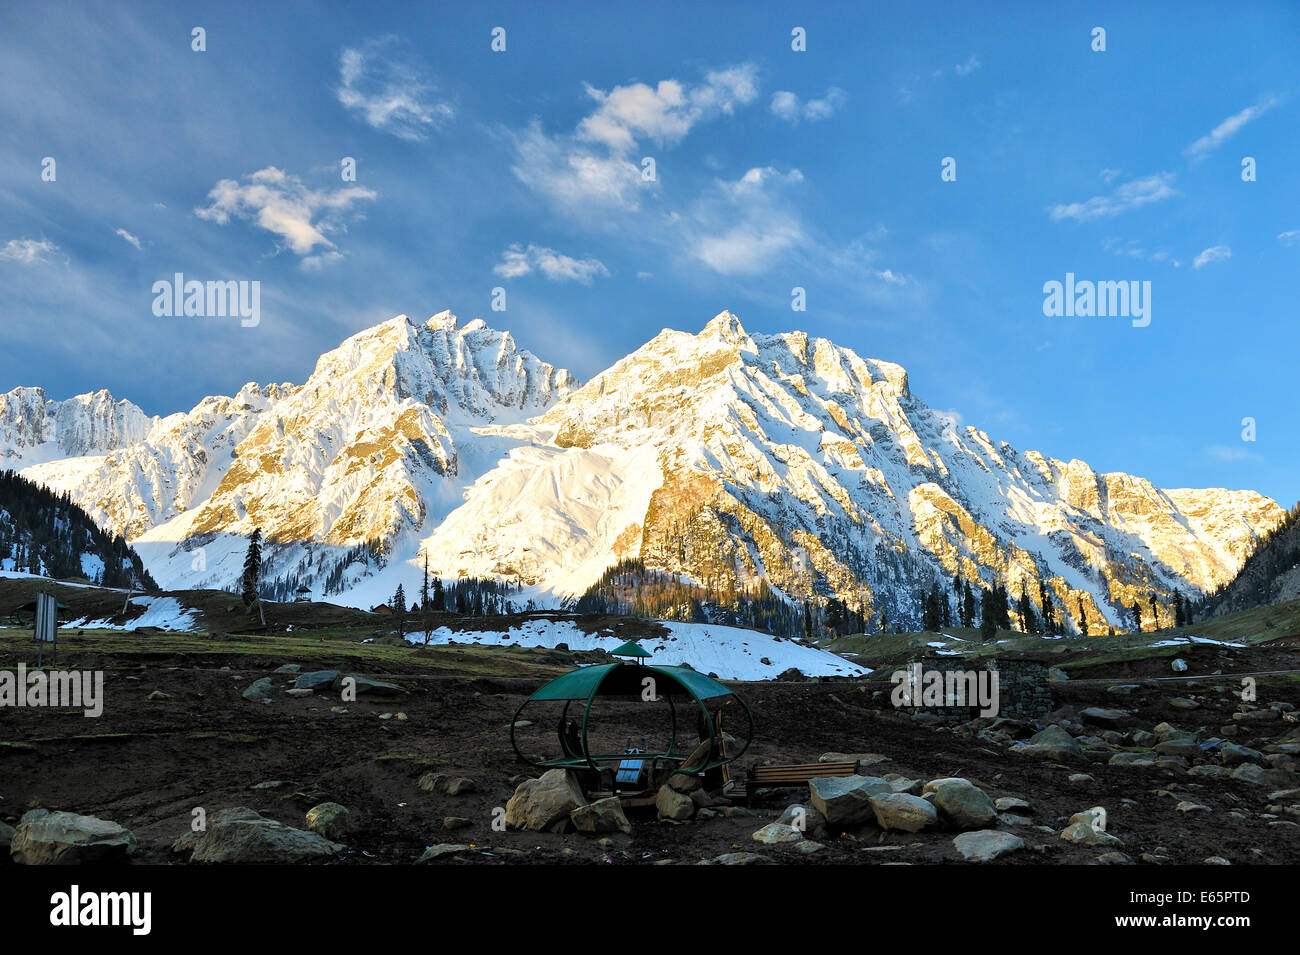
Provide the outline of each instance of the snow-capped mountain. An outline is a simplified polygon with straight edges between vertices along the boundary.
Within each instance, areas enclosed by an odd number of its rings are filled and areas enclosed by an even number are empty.
[[[667,330],[586,384],[517,347],[509,334],[444,312],[419,325],[402,315],[357,334],[321,358],[305,385],[247,385],[233,398],[207,398],[191,412],[140,423],[125,410],[119,416],[135,429],[69,428],[85,440],[57,458],[48,449],[63,433],[29,412],[0,410],[0,444],[27,476],[64,490],[106,526],[126,533],[163,587],[229,586],[237,577],[247,534],[259,526],[269,541],[267,575],[306,583],[344,602],[367,606],[419,581],[421,554],[441,576],[502,576],[545,604],[581,593],[613,562],[626,556],[700,582],[750,583],[761,578],[792,598],[835,595],[864,608],[875,624],[917,622],[916,594],[934,578],[1002,579],[1012,592],[1046,579],[1072,619],[1081,599],[1090,618],[1114,619],[1139,594],[1205,591],[1231,578],[1255,540],[1284,514],[1272,500],[1250,491],[1157,489],[1143,479],[1019,451],[929,408],[909,390],[906,371],[799,332],[750,336],[731,312],[720,313],[697,335]],[[112,401],[104,393],[70,400],[97,408]]]
[[[60,402],[48,399],[42,388],[20,387],[0,396],[0,468],[12,467],[20,460],[25,467],[43,461],[98,454],[129,446],[143,440],[157,420],[149,417],[137,406],[125,400],[115,402],[107,390],[81,395]]]
[[[703,582],[744,586],[761,578],[791,597],[834,594],[888,622],[919,625],[918,593],[934,579],[1003,580],[1013,595],[1047,580],[1069,619],[1077,621],[1080,600],[1093,624],[1150,593],[1196,592],[1230,579],[1259,535],[1283,515],[1274,501],[1251,491],[1163,490],[1129,474],[1096,474],[1084,461],[1063,462],[1013,448],[972,427],[961,428],[911,394],[905,369],[799,333],[749,336],[734,315],[723,311],[696,336],[667,329],[535,420],[535,446],[523,448],[481,479],[426,543],[439,573],[516,576],[551,595],[579,592],[617,559],[630,556]]]

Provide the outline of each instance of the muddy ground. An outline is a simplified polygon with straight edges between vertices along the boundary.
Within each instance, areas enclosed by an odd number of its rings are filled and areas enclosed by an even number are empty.
[[[792,864],[960,862],[950,832],[888,833],[869,827],[826,840],[826,849],[806,857],[783,847],[759,847],[750,835],[808,791],[774,792],[755,802],[761,816],[720,817],[680,824],[657,821],[653,809],[629,811],[634,831],[603,848],[591,836],[493,831],[493,811],[506,804],[521,774],[536,774],[512,752],[507,729],[517,706],[541,681],[536,677],[496,677],[473,673],[410,671],[399,661],[379,661],[361,672],[395,681],[410,690],[402,697],[342,703],[333,692],[258,704],[241,699],[241,691],[285,662],[315,669],[341,665],[325,643],[317,654],[299,645],[281,658],[155,653],[146,659],[83,654],[69,664],[104,667],[107,705],[98,720],[67,711],[15,709],[0,710],[0,818],[12,825],[27,808],[44,807],[98,816],[130,827],[140,843],[136,863],[171,863],[170,843],[189,828],[192,810],[245,806],[299,828],[307,808],[329,799],[349,808],[354,823],[346,863],[413,863],[431,844],[465,843],[523,853],[463,855],[450,864],[591,863],[608,864],[693,863],[733,851],[759,851]],[[758,734],[742,761],[814,762],[823,752],[878,753],[888,758],[866,771],[920,778],[965,776],[995,797],[1021,796],[1034,807],[1030,822],[1008,825],[1028,846],[992,864],[1090,864],[1106,850],[1069,845],[1056,835],[1072,814],[1100,804],[1109,812],[1109,829],[1134,861],[1147,852],[1171,863],[1197,863],[1217,855],[1239,865],[1300,863],[1300,817],[1266,811],[1269,786],[1187,775],[1185,771],[1107,766],[1108,753],[1088,753],[1078,760],[1047,762],[1009,755],[1005,747],[943,726],[921,725],[874,694],[884,683],[847,682],[734,684],[753,710]],[[1054,686],[1058,707],[1122,706],[1135,712],[1135,726],[1149,730],[1161,721],[1214,735],[1238,707],[1235,676],[1192,683],[1151,683],[1123,698],[1107,691],[1112,683],[1170,674],[1167,661],[1153,660],[1091,669],[1083,680]],[[1233,653],[1229,662],[1235,673],[1300,668],[1300,650],[1284,641],[1278,645]],[[416,780],[431,769],[473,778],[476,791],[453,796],[423,792]],[[1280,721],[1242,726],[1235,742],[1260,749],[1300,727]],[[1300,684],[1285,676],[1260,678],[1260,700],[1300,704]],[[1204,649],[1189,655],[1192,676],[1224,667],[1220,651]],[[1181,813],[1174,808],[1183,799],[1210,807],[1210,812]],[[1200,704],[1196,710],[1174,709],[1169,699],[1190,696]],[[25,653],[0,652],[0,668],[13,668]],[[471,820],[463,830],[443,830],[449,815]],[[1092,774],[1090,783],[1069,783],[1070,774]],[[289,686],[293,677],[273,676],[278,686]],[[156,689],[169,698],[147,700]]]

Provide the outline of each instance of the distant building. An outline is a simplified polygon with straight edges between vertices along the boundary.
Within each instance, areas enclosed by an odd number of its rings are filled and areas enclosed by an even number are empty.
[[[311,599],[311,589],[305,585],[301,585],[296,589],[295,602],[309,602]]]
[[[371,612],[374,613],[388,615],[393,615],[393,610],[387,603],[382,603],[371,608]]]

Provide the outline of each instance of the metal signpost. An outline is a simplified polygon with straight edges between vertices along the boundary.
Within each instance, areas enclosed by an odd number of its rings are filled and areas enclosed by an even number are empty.
[[[46,642],[52,645],[52,664],[57,664],[57,603],[54,596],[43,593],[38,593],[36,599],[35,638],[38,643],[38,666],[43,666],[43,649]]]

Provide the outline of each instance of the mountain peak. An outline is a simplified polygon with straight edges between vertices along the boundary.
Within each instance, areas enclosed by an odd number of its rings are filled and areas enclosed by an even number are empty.
[[[741,341],[747,337],[745,330],[737,317],[728,310],[723,310],[705,325],[700,333],[700,337],[714,337],[729,341]]]
[[[449,309],[444,309],[429,318],[425,324],[429,328],[435,330],[444,330],[451,331],[455,329],[458,320],[456,315]]]

